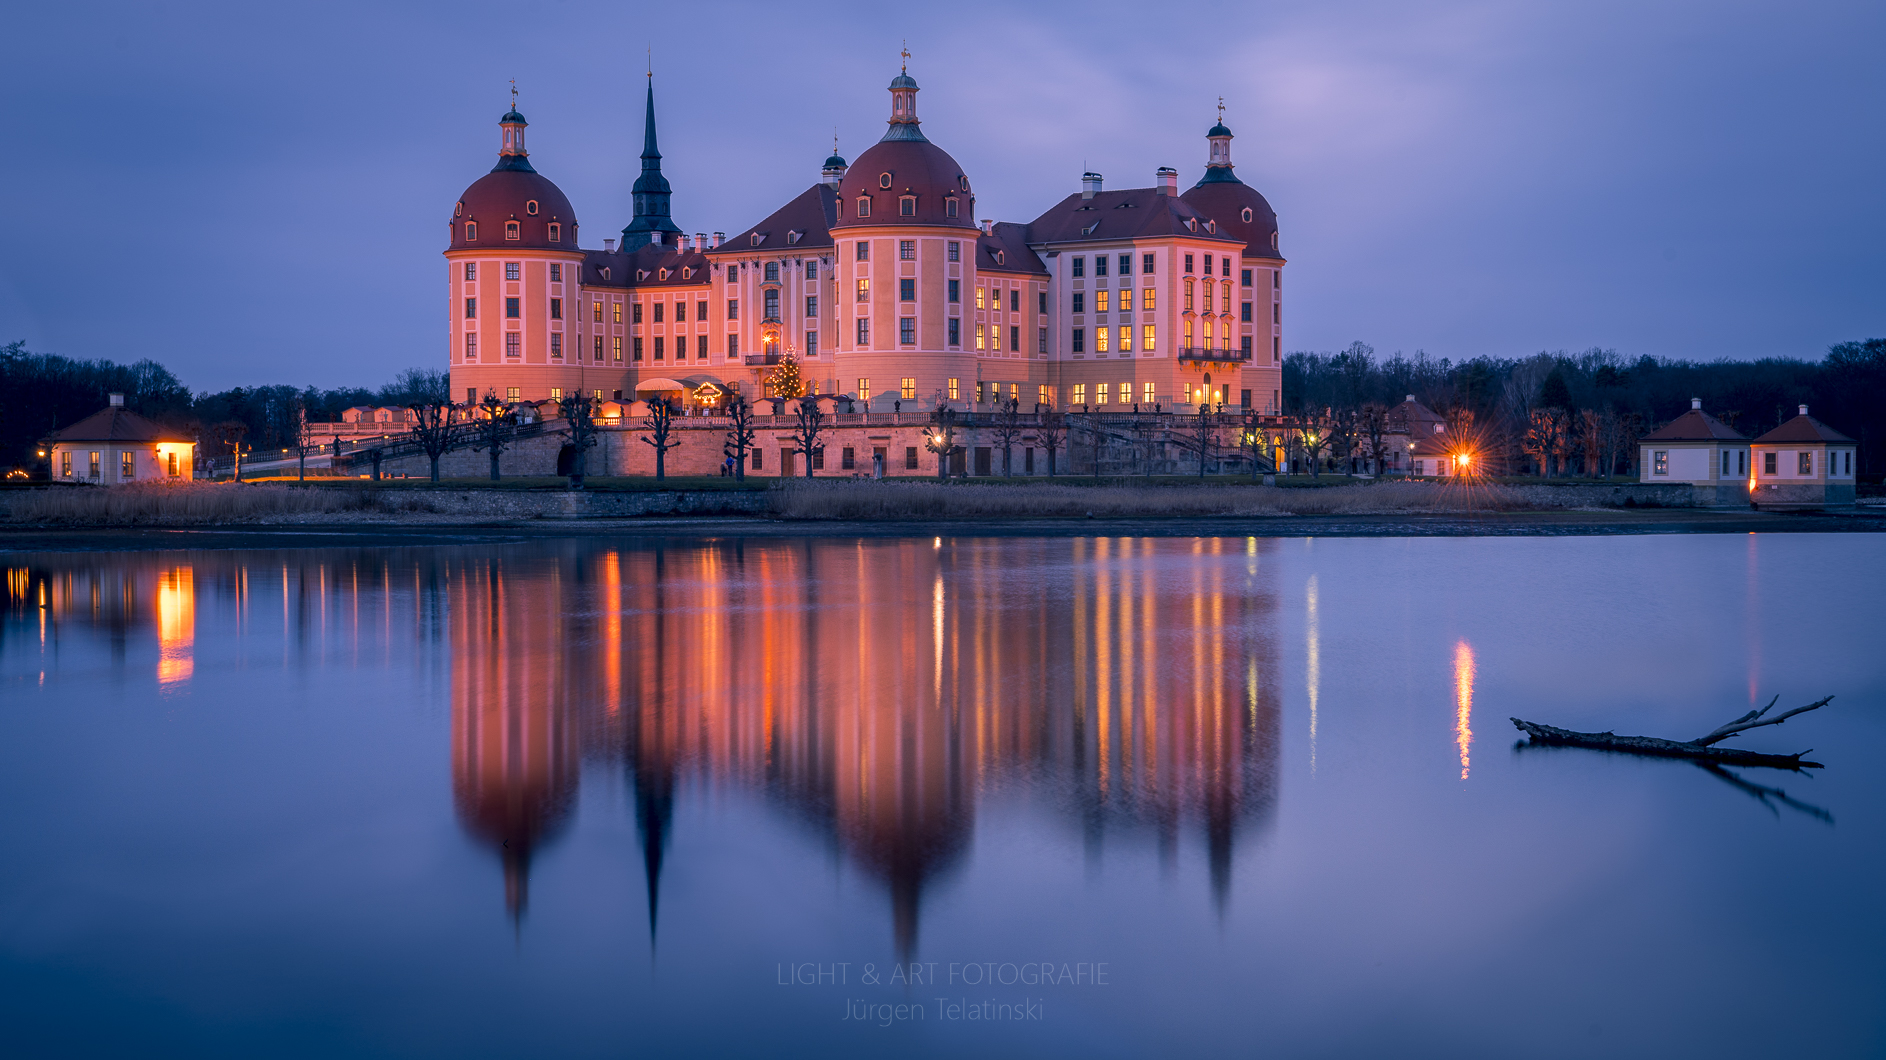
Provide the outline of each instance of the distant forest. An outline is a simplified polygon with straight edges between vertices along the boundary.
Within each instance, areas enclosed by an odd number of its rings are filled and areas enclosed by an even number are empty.
[[[351,388],[324,390],[283,385],[194,393],[162,365],[146,359],[125,366],[108,360],[85,361],[28,351],[22,341],[0,346],[0,468],[33,467],[38,442],[52,431],[71,424],[107,406],[111,392],[125,393],[126,407],[159,423],[208,437],[212,427],[234,421],[247,427],[246,441],[258,450],[282,448],[294,441],[302,407],[311,421],[337,421],[344,409],[358,405],[399,406],[417,402],[444,402],[447,395],[448,373],[441,369],[408,369],[379,389]]]
[[[1886,338],[1835,344],[1819,362],[1788,358],[1704,362],[1644,356],[1630,362],[1613,350],[1545,353],[1514,359],[1484,357],[1460,362],[1397,353],[1382,359],[1360,341],[1341,352],[1292,352],[1283,364],[1286,412],[1334,426],[1356,453],[1363,421],[1411,395],[1487,446],[1488,453],[1506,473],[1599,473],[1607,459],[1615,470],[1627,469],[1636,438],[1685,412],[1692,397],[1750,438],[1772,428],[1807,403],[1814,417],[1859,440],[1863,480],[1878,482],[1886,471]],[[301,407],[312,421],[333,421],[350,406],[447,401],[449,378],[445,370],[410,368],[382,387],[325,390],[279,385],[195,393],[154,360],[124,365],[31,352],[17,342],[0,347],[0,467],[30,467],[39,439],[106,406],[110,392],[124,392],[128,408],[167,425],[199,432],[236,420],[248,427],[247,440],[260,451],[291,443]],[[1601,433],[1606,441],[1602,460],[1595,442]]]
[[[1283,380],[1285,413],[1321,422],[1335,436],[1330,446],[1363,458],[1368,425],[1409,395],[1448,419],[1450,432],[1476,440],[1497,473],[1603,474],[1607,463],[1617,472],[1631,468],[1637,439],[1689,410],[1691,398],[1700,398],[1704,409],[1752,439],[1794,416],[1803,403],[1818,420],[1858,440],[1863,480],[1879,481],[1886,470],[1886,338],[1836,344],[1820,362],[1785,358],[1702,362],[1645,356],[1630,362],[1614,350],[1592,349],[1579,354],[1541,353],[1521,359],[1479,358],[1459,362],[1398,353],[1383,359],[1361,341],[1338,353],[1293,352],[1285,359]]]

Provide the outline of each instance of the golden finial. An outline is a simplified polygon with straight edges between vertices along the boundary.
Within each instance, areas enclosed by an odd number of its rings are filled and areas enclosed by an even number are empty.
[[[518,89],[514,78],[510,80],[511,90],[510,88],[512,98],[511,103],[511,109],[514,113],[516,109]]]
[[[648,69],[647,75],[650,80],[652,80],[652,45],[648,48],[647,71]]]
[[[901,54],[903,59],[902,72],[907,73],[908,60],[911,56],[906,39],[903,43],[903,47]]]
[[[1218,96],[1217,111],[1218,109],[1218,124],[1222,125],[1224,112],[1225,108],[1223,95]]]

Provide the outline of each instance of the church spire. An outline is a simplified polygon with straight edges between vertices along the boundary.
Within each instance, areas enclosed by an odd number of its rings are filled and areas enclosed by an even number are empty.
[[[671,186],[661,172],[661,155],[657,146],[656,121],[652,90],[652,73],[651,69],[646,95],[645,132],[641,174],[632,186],[632,205],[634,217],[622,234],[622,250],[632,251],[650,243],[677,245],[681,231],[670,216]]]

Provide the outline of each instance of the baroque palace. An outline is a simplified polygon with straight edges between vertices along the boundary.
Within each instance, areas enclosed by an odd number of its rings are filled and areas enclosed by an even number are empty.
[[[632,188],[633,219],[600,249],[581,249],[578,217],[565,195],[528,160],[525,117],[514,108],[502,117],[497,166],[466,189],[452,212],[448,258],[453,397],[541,403],[582,391],[604,401],[664,400],[705,413],[737,391],[750,399],[768,397],[769,378],[783,359],[797,361],[807,393],[836,397],[858,412],[995,409],[1000,402],[1074,410],[1187,412],[1207,403],[1219,411],[1276,414],[1281,400],[1281,271],[1275,214],[1263,196],[1234,173],[1230,130],[1220,122],[1207,132],[1209,154],[1202,178],[1181,194],[1176,169],[1158,167],[1152,187],[1107,191],[1099,174],[1084,173],[1081,188],[1027,223],[975,221],[975,185],[959,164],[920,130],[917,82],[904,71],[891,81],[888,130],[851,165],[835,154],[824,162],[821,180],[734,237],[683,232],[670,213],[671,187],[661,170],[651,76],[641,173]]]

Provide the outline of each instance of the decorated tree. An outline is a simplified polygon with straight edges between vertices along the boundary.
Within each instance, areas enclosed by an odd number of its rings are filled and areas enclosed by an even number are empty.
[[[798,398],[804,394],[805,388],[798,362],[792,354],[788,352],[768,375],[767,385],[774,396],[784,398]]]

